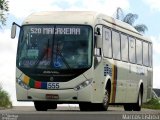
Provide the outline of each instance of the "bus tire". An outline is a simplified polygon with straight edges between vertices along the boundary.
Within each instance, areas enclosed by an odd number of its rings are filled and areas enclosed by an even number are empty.
[[[109,106],[110,94],[108,89],[106,89],[105,93],[102,104],[101,105],[100,110],[103,111],[107,111]]]
[[[57,109],[57,104],[53,102],[48,102],[46,103],[47,109]]]
[[[133,107],[134,106],[130,103],[128,104],[124,104],[124,110],[127,111],[132,111]]]
[[[143,96],[142,91],[141,89],[138,94],[137,104],[136,102],[133,106],[133,111],[141,111],[142,100]]]
[[[96,103],[80,103],[79,105],[80,111],[101,111],[102,109],[102,104]]]
[[[51,110],[52,109],[57,109],[57,104],[52,104]]]
[[[44,105],[44,102],[40,101],[34,101],[34,105],[36,110],[39,111],[47,111],[47,107],[45,103]]]
[[[79,107],[80,111],[91,111],[92,110],[91,107],[91,103],[79,103]]]
[[[53,102],[49,101],[50,102],[42,101],[36,101],[34,102],[35,108],[37,111],[47,111],[49,109],[57,109],[57,104]]]

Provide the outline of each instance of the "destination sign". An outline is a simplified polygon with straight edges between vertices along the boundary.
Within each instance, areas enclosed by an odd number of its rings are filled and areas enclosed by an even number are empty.
[[[32,34],[45,34],[43,35],[48,34],[49,36],[49,34],[64,35],[80,35],[81,34],[80,31],[81,33],[80,28],[67,27],[65,28],[30,28],[31,35]]]

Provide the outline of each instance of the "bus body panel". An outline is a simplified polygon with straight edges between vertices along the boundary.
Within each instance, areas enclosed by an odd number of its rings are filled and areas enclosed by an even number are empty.
[[[76,103],[83,102],[88,102],[92,101],[91,98],[92,93],[91,95],[92,86],[91,85],[87,87],[82,90],[78,91],[78,92],[73,89],[57,90],[46,90],[36,89],[24,90],[24,88],[20,87],[17,83],[17,86],[16,86],[18,90],[19,91],[21,90],[21,92],[22,93],[18,92],[17,93],[17,100],[20,101],[52,101],[65,103],[72,102]],[[47,95],[55,95],[59,97],[57,98],[47,99],[46,96]]]
[[[20,85],[16,83],[16,95],[17,101],[31,101],[27,99],[28,93],[28,91],[20,86]]]
[[[73,99],[69,99],[69,98],[73,97],[77,97],[78,99],[79,101],[79,99],[83,101],[82,98],[89,99],[88,102],[92,100],[91,99],[92,86],[84,88],[84,90],[76,91],[73,89],[81,83],[85,81],[87,79],[82,75],[81,75],[77,77],[72,80],[71,80],[67,82],[59,82],[59,90],[57,89],[58,90],[41,89],[43,90],[39,89],[32,88],[28,90],[27,90],[23,88],[18,84],[16,82],[16,88],[17,88],[16,92],[17,96],[17,100],[26,101],[30,100],[31,99],[26,98],[29,96],[33,98],[31,100],[39,100],[37,99],[41,100],[45,100],[45,98],[44,98],[46,94],[58,94],[60,97],[60,101],[68,101],[66,100],[71,101],[75,100]],[[18,78],[21,79],[24,83],[25,81],[25,79],[26,75],[24,74],[17,68],[17,75],[22,75],[20,76],[16,76],[18,77],[16,78],[20,77]],[[87,73],[89,71],[91,71],[89,70],[87,71],[85,72]],[[85,95],[84,96],[84,97],[81,96]],[[68,99],[67,98],[68,95]],[[69,97],[70,95],[71,97]],[[86,92],[83,92],[84,91]],[[64,95],[65,94],[67,95]]]

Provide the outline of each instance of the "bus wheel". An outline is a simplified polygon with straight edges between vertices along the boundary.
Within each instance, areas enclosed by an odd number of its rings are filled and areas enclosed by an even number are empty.
[[[39,111],[47,111],[47,104],[46,106],[45,102],[39,101],[34,101],[34,105],[36,110]]]
[[[124,110],[127,111],[132,111],[133,107],[131,103],[129,104],[124,104]]]
[[[45,102],[45,103],[47,107],[47,109],[57,109],[57,104],[53,102],[49,101],[50,102]]]
[[[91,103],[79,103],[80,112],[81,111],[90,111],[91,109]]]
[[[142,99],[143,95],[142,97],[142,93],[140,89],[138,96],[137,103],[135,103],[133,107],[133,111],[141,111]]]
[[[109,110],[108,109],[109,103],[110,95],[107,89],[105,92],[105,94],[103,99],[103,103],[100,105],[102,106],[100,110],[105,111]]]
[[[52,109],[57,109],[57,104],[52,104],[51,110]]]

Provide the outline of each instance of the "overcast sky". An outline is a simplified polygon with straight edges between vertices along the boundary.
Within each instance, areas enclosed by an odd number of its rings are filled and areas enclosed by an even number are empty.
[[[10,36],[10,30],[12,22],[15,22],[21,25],[22,21],[26,18],[25,17],[34,12],[43,11],[59,11],[66,10],[64,11],[71,10],[78,10],[83,11],[81,10],[90,11],[95,11],[99,12],[104,13],[110,16],[113,16],[115,12],[117,7],[121,7],[124,11],[126,13],[130,12],[138,14],[139,16],[137,23],[142,23],[148,26],[148,31],[144,34],[152,39],[153,43],[153,60],[154,58],[153,65],[154,75],[153,80],[154,78],[153,87],[156,88],[160,88],[159,72],[160,68],[160,26],[158,22],[160,21],[160,0],[8,0],[9,2],[9,13],[7,21],[7,26],[0,30],[0,82],[2,85],[4,89],[8,91],[13,101],[13,105],[26,105],[26,103],[20,102],[22,103],[16,102],[15,83],[15,70],[16,56],[17,38],[15,39],[11,39]],[[33,105],[29,103],[28,103],[28,105]]]

